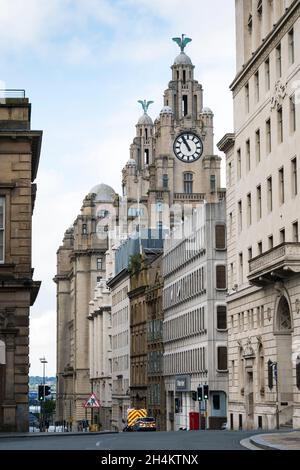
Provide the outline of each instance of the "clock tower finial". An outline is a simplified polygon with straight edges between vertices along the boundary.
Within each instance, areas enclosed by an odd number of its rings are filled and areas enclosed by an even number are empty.
[[[183,34],[182,33],[181,38],[179,37],[172,38],[173,41],[177,43],[181,50],[181,52],[184,52],[184,50],[187,44],[192,41],[192,39],[187,37],[184,37],[187,35]]]

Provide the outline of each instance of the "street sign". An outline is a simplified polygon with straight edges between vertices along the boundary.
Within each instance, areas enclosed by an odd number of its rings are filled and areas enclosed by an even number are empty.
[[[100,403],[98,399],[94,393],[93,393],[89,396],[88,400],[85,401],[83,405],[86,408],[100,408]]]

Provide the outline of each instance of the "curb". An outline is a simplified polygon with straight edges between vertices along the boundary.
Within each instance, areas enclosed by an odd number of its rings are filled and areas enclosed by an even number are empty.
[[[48,438],[57,437],[61,437],[82,436],[80,437],[87,436],[100,435],[113,434],[117,434],[120,432],[118,431],[102,431],[97,432],[66,432],[62,433],[58,432],[38,433],[24,433],[20,434],[16,433],[4,434],[2,436],[0,432],[0,440],[3,439],[26,438],[32,438],[30,437],[38,438],[42,438],[46,437]]]
[[[258,435],[254,436],[251,436],[249,439],[250,443],[255,446],[261,449],[266,450],[290,450],[292,449],[288,449],[286,446],[277,444],[277,445],[272,444],[270,443],[266,440],[263,437],[267,435]]]

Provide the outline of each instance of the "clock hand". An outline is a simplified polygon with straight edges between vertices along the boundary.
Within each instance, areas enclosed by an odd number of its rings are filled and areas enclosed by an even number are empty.
[[[191,148],[188,143],[184,136],[182,134],[182,139],[188,150],[189,151],[191,151]]]

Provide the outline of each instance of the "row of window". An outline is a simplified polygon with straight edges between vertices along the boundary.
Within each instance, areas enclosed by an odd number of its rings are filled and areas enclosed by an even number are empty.
[[[131,364],[131,378],[132,378],[131,382],[131,386],[135,386],[139,385],[143,386],[147,381],[147,367],[145,363],[141,362],[134,362],[134,360]]]
[[[236,325],[238,332],[247,331],[251,329],[264,327],[265,322],[264,313],[264,306],[258,306],[258,307],[250,309],[244,312],[239,312],[237,315],[237,320]],[[231,327],[234,328],[234,318],[235,317],[231,316]]]
[[[114,327],[114,328],[119,326],[128,324],[129,320],[128,311],[128,306],[125,307],[112,314],[112,327]]]
[[[143,328],[131,334],[131,352],[134,354],[145,354],[146,352],[147,345],[145,336],[146,336],[144,329]]]
[[[245,93],[245,109],[246,113],[250,113],[250,103],[253,102],[256,104],[260,101],[262,94],[261,92],[262,88],[262,75],[264,75],[264,90],[266,94],[270,90],[271,80],[275,83],[277,81],[282,77],[283,65],[282,58],[288,56],[288,66],[293,65],[295,60],[295,43],[294,30],[293,28],[288,32],[287,51],[287,56],[286,53],[283,57],[283,46],[280,42],[275,49],[275,70],[274,77],[271,76],[272,70],[270,60],[270,56],[266,59],[261,69],[258,69],[254,75],[253,80],[253,91],[254,93],[253,100],[250,99],[250,87],[251,81],[246,84],[244,89]]]
[[[166,309],[173,307],[197,295],[204,295],[206,291],[206,277],[204,267],[202,267],[185,276],[180,279],[164,289],[163,296],[163,308]]]
[[[163,337],[165,343],[167,342],[184,338],[205,332],[206,323],[205,314],[205,307],[201,307],[194,310],[190,311],[185,314],[178,317],[164,322],[164,326]]]
[[[245,161],[243,158],[242,148],[238,148],[236,157],[237,179],[240,180],[242,176],[242,167],[247,173],[250,172],[253,166],[260,163],[262,156],[262,139],[261,130],[257,129],[255,133],[254,146],[250,138],[245,142]],[[273,143],[271,118],[266,120],[265,129],[265,154],[267,155],[271,153]],[[278,107],[277,112],[277,144],[283,143],[284,138],[284,128],[283,111],[282,107]],[[295,97],[291,96],[289,102],[289,128],[291,133],[296,132],[296,116]],[[232,162],[229,162],[228,169],[228,187],[232,186],[233,182],[233,171]]]
[[[298,193],[298,183],[297,160],[295,156],[291,161],[290,166],[290,173],[288,182],[285,172],[285,168],[281,167],[278,171],[277,183],[275,187],[274,182],[274,177],[270,176],[267,178],[265,187],[266,195],[265,199],[266,203],[266,212],[271,213],[274,208],[274,193],[277,188],[279,206],[280,205],[284,204],[286,199],[286,186],[290,186],[292,197],[295,197]],[[237,205],[238,223],[238,230],[240,233],[247,224],[248,228],[253,222],[253,205],[254,199],[256,204],[256,220],[258,221],[262,219],[263,215],[263,208],[262,185],[257,185],[255,196],[253,193],[249,192],[246,197],[246,211],[243,210],[243,201],[239,200]],[[229,234],[232,235],[232,212],[229,215]],[[246,225],[244,221],[246,215]]]
[[[207,371],[206,358],[206,350],[205,346],[200,348],[174,353],[164,355],[164,375],[203,372]]]
[[[128,298],[127,296],[128,292],[128,286],[125,286],[125,287],[119,290],[114,294],[112,296],[112,306],[114,306],[118,304],[120,302]]]
[[[125,331],[113,336],[112,339],[112,346],[114,350],[117,349],[125,347],[128,345],[128,331]]]

